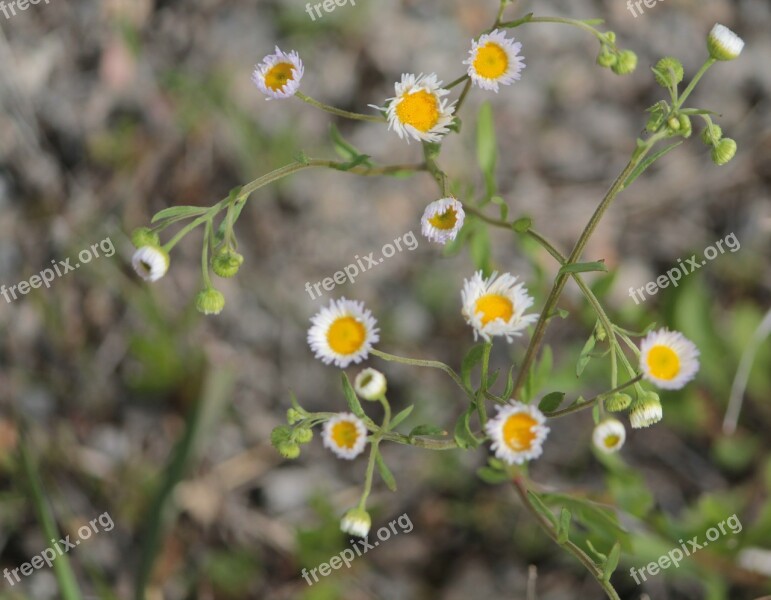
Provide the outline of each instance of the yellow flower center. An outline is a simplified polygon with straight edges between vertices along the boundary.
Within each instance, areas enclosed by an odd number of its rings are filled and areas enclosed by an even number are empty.
[[[337,353],[343,355],[353,354],[360,349],[364,342],[366,337],[366,330],[363,324],[351,316],[348,316],[339,318],[332,323],[327,333],[327,340],[332,350]]]
[[[647,362],[651,375],[656,378],[664,380],[672,380],[677,376],[680,370],[680,361],[676,352],[667,346],[659,345],[651,348],[648,353],[647,358]]]
[[[429,219],[429,223],[439,230],[450,230],[454,228],[457,222],[457,211],[451,207],[444,212],[434,216]]]
[[[497,294],[488,294],[479,298],[475,304],[475,313],[481,314],[481,321],[483,326],[497,319],[508,322],[514,314],[514,306],[512,301],[507,297]]]
[[[265,75],[265,86],[274,91],[278,91],[282,89],[287,82],[294,80],[294,65],[291,63],[284,62],[275,64]]]
[[[508,417],[503,426],[503,440],[513,451],[525,451],[530,449],[536,437],[535,427],[539,424],[534,418],[527,413],[515,413]]]
[[[349,421],[342,421],[337,423],[332,427],[331,438],[338,447],[349,449],[353,448],[358,438],[359,433],[355,425]]]
[[[609,449],[614,448],[618,444],[620,440],[620,435],[612,434],[605,437],[603,441],[604,445]]]
[[[474,69],[479,76],[491,79],[497,79],[507,72],[509,61],[506,51],[497,44],[489,41],[486,45],[478,49],[476,57],[473,64]]]
[[[439,108],[438,101],[435,95],[425,90],[421,90],[414,93],[403,95],[399,103],[396,107],[396,114],[401,123],[409,125],[422,132],[426,132],[433,128],[437,123],[439,119]]]

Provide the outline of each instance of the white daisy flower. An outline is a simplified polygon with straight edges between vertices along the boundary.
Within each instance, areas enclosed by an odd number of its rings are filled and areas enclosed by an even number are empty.
[[[443,135],[449,132],[448,126],[451,122],[455,107],[455,102],[448,105],[444,97],[451,92],[442,88],[442,81],[438,81],[436,74],[425,75],[403,74],[400,82],[395,83],[395,96],[387,100],[387,108],[369,105],[386,113],[390,129],[394,129],[402,140],[411,137],[419,141],[436,142],[440,141]]]
[[[341,520],[340,527],[343,532],[360,537],[367,537],[371,527],[371,518],[368,512],[359,508],[354,508],[347,511]]]
[[[362,453],[366,444],[367,430],[362,420],[351,413],[339,413],[324,424],[322,437],[324,446],[333,451],[338,457],[350,460]]]
[[[658,395],[653,392],[647,392],[643,398],[633,403],[629,415],[631,426],[635,429],[645,428],[659,422],[663,417],[663,410]]]
[[[474,328],[474,339],[480,336],[489,343],[491,336],[505,336],[508,342],[512,342],[512,336],[520,336],[522,330],[538,320],[538,314],[524,315],[525,310],[532,306],[534,301],[522,283],[516,284],[517,277],[507,273],[497,276],[496,271],[487,279],[483,279],[482,272],[478,270],[470,280],[465,280],[462,295],[463,308],[462,313],[468,324]]]
[[[358,364],[366,358],[373,344],[379,341],[377,323],[369,310],[364,308],[364,303],[342,299],[330,301],[329,307],[322,308],[311,320],[312,325],[307,333],[307,340],[316,357],[326,364],[333,363],[341,368],[345,368],[352,362]]]
[[[427,206],[421,219],[422,233],[429,240],[440,244],[444,244],[455,239],[463,224],[465,216],[462,204],[454,198],[445,198],[432,202]]]
[[[256,66],[253,72],[252,80],[262,92],[268,96],[268,101],[272,98],[279,99],[289,98],[295,94],[299,88],[304,71],[303,63],[296,51],[285,53],[276,46],[274,53],[266,56],[260,64]]]
[[[758,547],[750,547],[740,550],[738,557],[738,564],[745,569],[765,576],[771,578],[771,550]]]
[[[483,34],[478,41],[472,41],[472,47],[469,53],[469,58],[462,63],[468,65],[468,74],[475,85],[486,90],[499,91],[499,84],[508,85],[521,79],[521,71],[525,68],[524,57],[519,55],[522,44],[506,37],[505,32],[497,29],[487,34]]]
[[[610,418],[603,421],[595,427],[592,436],[594,445],[603,452],[608,453],[612,453],[618,451],[623,446],[626,436],[626,431],[624,425],[616,419]]]
[[[163,277],[166,273],[168,269],[170,260],[167,252],[160,247],[147,245],[137,249],[133,255],[132,260],[132,266],[139,276],[146,281],[150,282],[154,282]]]
[[[509,404],[497,407],[498,414],[485,425],[485,429],[492,442],[492,447],[497,457],[509,464],[522,464],[527,461],[537,458],[542,454],[542,445],[550,430],[544,423],[546,418],[537,407],[512,400]]]
[[[699,352],[695,345],[680,333],[663,328],[657,331],[649,333],[641,342],[641,368],[644,378],[663,389],[680,389],[693,378],[699,369]]]
[[[728,28],[720,24],[715,24],[708,36],[707,46],[711,57],[717,60],[728,61],[738,58],[744,47],[745,43],[741,38]]]
[[[380,372],[372,368],[366,368],[357,375],[354,381],[354,388],[357,394],[363,399],[372,401],[377,400],[383,396],[386,392],[387,384],[385,376]]]

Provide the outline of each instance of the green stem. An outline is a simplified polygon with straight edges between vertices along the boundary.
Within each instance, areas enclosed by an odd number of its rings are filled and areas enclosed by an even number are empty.
[[[414,359],[402,357],[390,354],[373,348],[369,352],[384,360],[414,366],[440,369],[449,375],[458,386],[470,399],[474,400],[474,395],[472,391],[467,388],[458,374],[450,367],[444,363],[438,361]]]
[[[454,114],[458,114],[471,88],[472,84],[471,79],[468,79],[462,91],[458,101],[455,107]]]
[[[469,75],[467,74],[460,77],[448,84],[448,85],[444,86],[445,89],[451,89],[468,79],[469,79]]]
[[[366,474],[364,488],[358,507],[362,510],[366,510],[366,503],[371,491],[374,473],[374,469],[379,451],[379,445],[382,438],[383,440],[383,432],[386,432],[390,423],[391,415],[391,410],[390,405],[385,396],[381,396],[379,400],[383,406],[384,410],[384,418],[381,427],[381,432],[375,434],[374,438],[371,443],[370,454]]]
[[[489,367],[489,361],[492,345],[490,342],[486,342],[483,347],[483,351],[481,369],[481,378],[479,391],[477,395],[477,409],[480,422],[483,429],[487,421],[487,414],[485,402],[487,387],[487,383]]]
[[[212,236],[212,220],[210,219],[206,221],[204,238],[202,252],[202,262],[201,260],[202,275],[205,289],[210,289],[213,287],[211,281],[209,272],[208,253]]]
[[[436,181],[441,193],[443,197],[447,197],[448,194],[447,189],[447,175],[439,166],[435,159],[431,154],[429,144],[423,141],[422,145],[426,168]]]
[[[611,395],[637,384],[641,379],[643,375],[636,375],[634,378],[601,394],[600,394],[589,400],[576,405],[573,405],[561,410],[554,411],[549,413],[545,413],[546,418],[557,418],[580,411],[593,406],[599,401]]]
[[[706,72],[716,61],[716,59],[709,57],[690,82],[674,106],[673,111],[678,110],[689,96],[696,86],[699,81]]]
[[[499,27],[512,29],[526,23],[552,23],[569,25],[577,27],[589,32],[596,37],[602,42],[607,42],[605,35],[594,27],[580,20],[558,17],[538,17],[530,15],[526,15],[525,17],[512,21],[500,23]]]
[[[619,596],[610,582],[611,581],[605,579],[602,571],[586,553],[578,546],[570,540],[563,543],[559,543],[557,534],[553,526],[546,517],[540,513],[538,509],[534,506],[528,495],[528,489],[521,475],[513,478],[514,486],[523,504],[526,508],[536,520],[547,535],[556,543],[564,548],[578,559],[586,568],[602,587],[610,600],[620,600]]]
[[[297,98],[315,107],[334,115],[355,120],[383,123],[387,120],[382,116],[377,116],[361,114],[343,110],[326,104],[316,100],[299,91],[294,94]]]

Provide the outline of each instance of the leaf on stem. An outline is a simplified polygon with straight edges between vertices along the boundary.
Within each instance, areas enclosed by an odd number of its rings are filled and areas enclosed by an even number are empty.
[[[607,272],[607,268],[603,259],[599,261],[580,263],[573,263],[565,265],[559,270],[558,275],[563,275],[573,273],[594,272],[598,271]]]
[[[395,492],[397,489],[396,481],[392,473],[386,464],[379,450],[377,450],[376,463],[381,477],[390,491]]]
[[[461,379],[467,388],[472,388],[470,377],[471,372],[476,365],[481,362],[484,352],[484,342],[471,347],[464,357],[461,364]]]
[[[441,428],[433,425],[423,424],[415,427],[409,432],[408,437],[411,438],[417,436],[445,436],[448,432]]]
[[[542,412],[547,414],[553,412],[559,408],[566,394],[562,392],[551,392],[542,398],[539,404],[539,409]]]
[[[562,545],[568,541],[569,537],[570,524],[572,515],[570,511],[564,507],[561,509],[559,522],[557,530],[557,542]]]
[[[352,413],[358,417],[363,419],[367,419],[366,415],[346,374],[343,371],[342,376],[343,391],[349,407]]]
[[[400,424],[410,415],[414,408],[414,405],[410,405],[410,406],[399,412],[392,420],[388,428],[389,431],[393,430]]]
[[[628,187],[649,167],[657,160],[670,152],[683,143],[682,140],[660,150],[644,160],[641,164],[636,167],[629,176],[624,183],[622,189],[626,189]]]
[[[596,339],[594,333],[592,333],[584,345],[579,357],[576,367],[576,376],[580,377],[592,357],[592,351],[596,344]]]
[[[196,216],[200,216],[208,211],[210,207],[188,206],[174,206],[161,210],[153,216],[151,223],[155,223],[161,220],[178,217],[180,218]]]
[[[458,446],[463,449],[474,448],[478,447],[480,443],[471,431],[469,422],[470,416],[476,409],[475,403],[471,403],[468,409],[465,410],[457,419],[454,431],[454,437]]]

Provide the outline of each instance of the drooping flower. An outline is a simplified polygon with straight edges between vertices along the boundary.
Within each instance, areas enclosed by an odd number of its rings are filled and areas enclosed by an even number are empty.
[[[448,104],[444,97],[451,92],[442,88],[442,81],[438,80],[436,74],[425,75],[403,74],[401,81],[395,83],[395,96],[387,100],[387,107],[371,106],[379,110],[385,110],[389,124],[389,129],[393,129],[402,139],[414,138],[419,141],[436,142],[440,141],[443,135],[449,132],[448,125],[450,125],[455,108],[455,103]]]
[[[544,425],[545,417],[537,407],[512,400],[509,404],[497,407],[498,414],[485,425],[485,429],[492,442],[492,448],[498,458],[509,464],[520,464],[539,457],[542,452],[542,447],[550,429]]]
[[[262,92],[268,96],[267,100],[274,99],[284,99],[293,96],[298,90],[304,71],[303,63],[296,51],[285,53],[276,46],[274,53],[266,56],[260,64],[256,66],[253,72],[252,80]]]
[[[519,55],[522,44],[506,37],[505,32],[497,29],[489,33],[480,36],[479,41],[472,41],[472,47],[469,52],[469,58],[462,63],[468,65],[468,74],[474,84],[483,89],[499,92],[499,85],[509,85],[521,78],[521,71],[525,68],[524,57]]]
[[[455,239],[463,224],[465,216],[462,204],[454,198],[445,198],[432,202],[427,206],[421,219],[422,233],[429,240],[440,244],[444,244]]]
[[[343,532],[360,537],[367,537],[371,527],[371,517],[367,511],[359,508],[352,508],[346,512],[341,520],[340,527]]]
[[[354,388],[356,392],[361,398],[372,401],[377,400],[383,396],[386,392],[387,384],[385,376],[380,372],[372,368],[366,368],[357,375],[354,381]]]
[[[534,301],[522,283],[516,283],[517,277],[507,273],[498,276],[495,272],[488,278],[484,279],[481,271],[477,271],[471,279],[465,280],[462,295],[463,308],[462,313],[466,320],[474,329],[474,337],[480,336],[489,343],[491,336],[505,336],[508,342],[512,342],[512,336],[520,336],[522,330],[539,319],[537,314],[524,314],[526,310],[532,306]]]
[[[167,252],[160,247],[147,245],[136,250],[132,258],[132,266],[139,276],[146,281],[150,282],[154,282],[163,277],[166,273],[168,269],[170,260]]]
[[[695,345],[680,333],[663,328],[657,331],[649,333],[641,343],[641,368],[644,378],[663,389],[680,389],[694,377],[699,368],[699,352]]]
[[[624,444],[626,437],[626,431],[624,425],[616,419],[610,418],[604,420],[595,427],[593,433],[593,442],[596,447],[603,452],[608,453],[612,453],[618,451]]]
[[[324,425],[322,437],[324,446],[333,451],[338,457],[350,460],[362,453],[366,444],[367,431],[363,421],[351,413],[341,413],[328,420]]]
[[[711,57],[717,60],[724,61],[729,61],[738,58],[744,48],[745,42],[736,34],[733,31],[721,24],[715,24],[708,35],[707,46]]]
[[[362,302],[351,301],[343,298],[330,301],[330,305],[321,309],[311,320],[312,324],[308,332],[307,340],[316,357],[326,364],[334,364],[344,369],[351,363],[358,364],[366,358],[373,344],[379,341],[377,323],[369,310],[365,308]]]
[[[634,401],[629,412],[629,416],[631,425],[634,429],[644,428],[659,422],[663,417],[663,411],[659,397],[655,392],[649,391]]]

